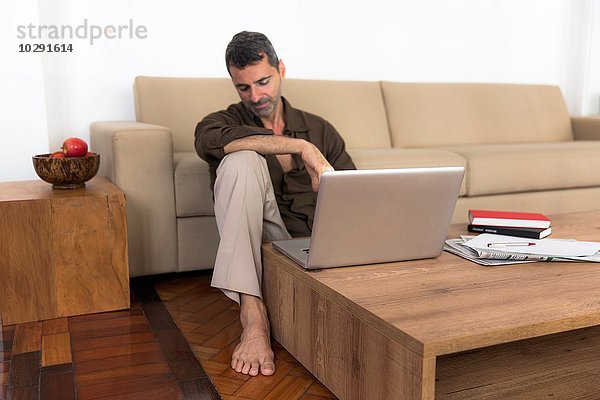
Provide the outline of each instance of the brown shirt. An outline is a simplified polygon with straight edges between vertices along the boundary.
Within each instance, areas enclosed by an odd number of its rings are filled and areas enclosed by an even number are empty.
[[[217,168],[221,159],[225,156],[223,147],[234,140],[253,135],[274,135],[273,131],[265,128],[261,120],[245,108],[241,102],[230,106],[227,109],[210,114],[197,124],[195,135],[195,147],[199,156],[209,163],[211,178],[211,189],[214,189]],[[317,194],[312,191],[310,177],[299,155],[293,154],[295,167],[285,174],[275,155],[265,155],[281,216],[291,236],[309,236],[312,229]],[[282,97],[285,116],[285,127],[283,135],[293,138],[301,138],[314,144],[336,170],[356,169],[345,148],[344,141],[332,125],[320,117],[294,108]]]

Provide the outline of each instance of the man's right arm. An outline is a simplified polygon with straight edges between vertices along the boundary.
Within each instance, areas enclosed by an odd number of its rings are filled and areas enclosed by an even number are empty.
[[[225,155],[237,151],[248,150],[255,151],[260,154],[266,155],[289,154],[298,154],[300,155],[311,178],[311,184],[314,191],[318,191],[321,176],[324,171],[333,171],[333,168],[318,148],[311,143],[303,139],[292,138],[279,135],[264,136],[262,135],[257,135],[237,139],[224,146]]]
[[[316,147],[311,143],[302,139],[291,138],[278,135],[274,135],[273,131],[269,129],[241,124],[229,109],[211,114],[198,123],[195,133],[195,147],[199,156],[210,164],[216,167],[225,155],[235,151],[250,150],[264,155],[289,154],[300,154],[303,161],[311,178],[313,190],[318,190],[321,174],[328,170],[333,170],[331,165]]]

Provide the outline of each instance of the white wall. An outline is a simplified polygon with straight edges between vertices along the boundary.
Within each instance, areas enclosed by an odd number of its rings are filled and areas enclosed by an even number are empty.
[[[0,180],[24,179],[35,176],[32,169],[24,167],[33,153],[57,149],[66,136],[79,136],[87,140],[89,123],[98,120],[126,120],[134,118],[132,84],[135,75],[226,77],[224,50],[232,35],[241,30],[258,30],[268,35],[286,64],[289,78],[309,78],[351,80],[458,81],[545,83],[560,85],[573,112],[598,112],[597,101],[600,83],[590,67],[600,65],[600,42],[589,39],[593,28],[600,29],[599,16],[589,17],[594,0],[422,0],[322,1],[318,0],[286,1],[265,0],[224,2],[181,0],[10,0],[0,10],[9,9],[2,24],[2,54],[9,54],[11,66],[0,78],[10,84],[13,92],[26,93],[28,101],[15,101],[13,96],[2,100],[0,110],[10,110],[9,131],[20,132],[18,142],[23,151],[0,160]],[[126,24],[131,20],[147,28],[147,39],[98,40],[93,46],[83,39],[70,40],[74,47],[72,54],[45,54],[41,57],[16,53],[16,45],[27,41],[15,39],[17,24],[81,25],[84,20],[100,26]],[[582,71],[588,74],[589,79],[581,79]],[[588,40],[582,49],[581,38]]]
[[[595,27],[594,23],[598,18],[594,14],[596,0],[576,0],[571,3],[570,14],[569,33],[566,40],[568,44],[564,67],[566,80],[563,86],[563,90],[570,112],[574,115],[586,115],[590,113],[596,100],[590,85],[594,77],[592,63],[593,54],[600,51],[600,40],[594,37],[600,27],[597,20]]]
[[[11,1],[1,6],[2,10],[0,14],[0,52],[1,56],[0,69],[0,150],[0,181],[28,179],[35,177],[31,157],[36,154],[45,153],[48,148],[48,139],[41,57],[37,54],[19,54],[16,50],[19,42],[15,39],[15,22],[25,18],[33,23],[37,22],[38,7],[36,2],[21,2]]]
[[[582,114],[600,114],[600,1],[591,1],[590,12],[589,42],[588,47],[588,58],[585,91],[582,97],[583,104],[582,109]]]

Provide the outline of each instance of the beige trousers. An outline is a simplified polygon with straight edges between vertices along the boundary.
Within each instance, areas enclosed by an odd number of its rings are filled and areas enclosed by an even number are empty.
[[[261,242],[291,238],[282,220],[275,198],[271,180],[265,159],[254,151],[240,151],[229,154],[222,159],[218,168],[214,189],[215,203],[215,214],[220,236],[220,241],[216,258],[211,286],[219,288],[230,298],[239,303],[241,292],[262,298],[262,271]]]

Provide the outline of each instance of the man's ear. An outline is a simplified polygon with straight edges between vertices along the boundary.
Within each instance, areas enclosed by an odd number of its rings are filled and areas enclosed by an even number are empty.
[[[279,63],[279,72],[281,77],[284,78],[285,78],[286,73],[286,69],[284,64],[282,60],[280,60]]]

